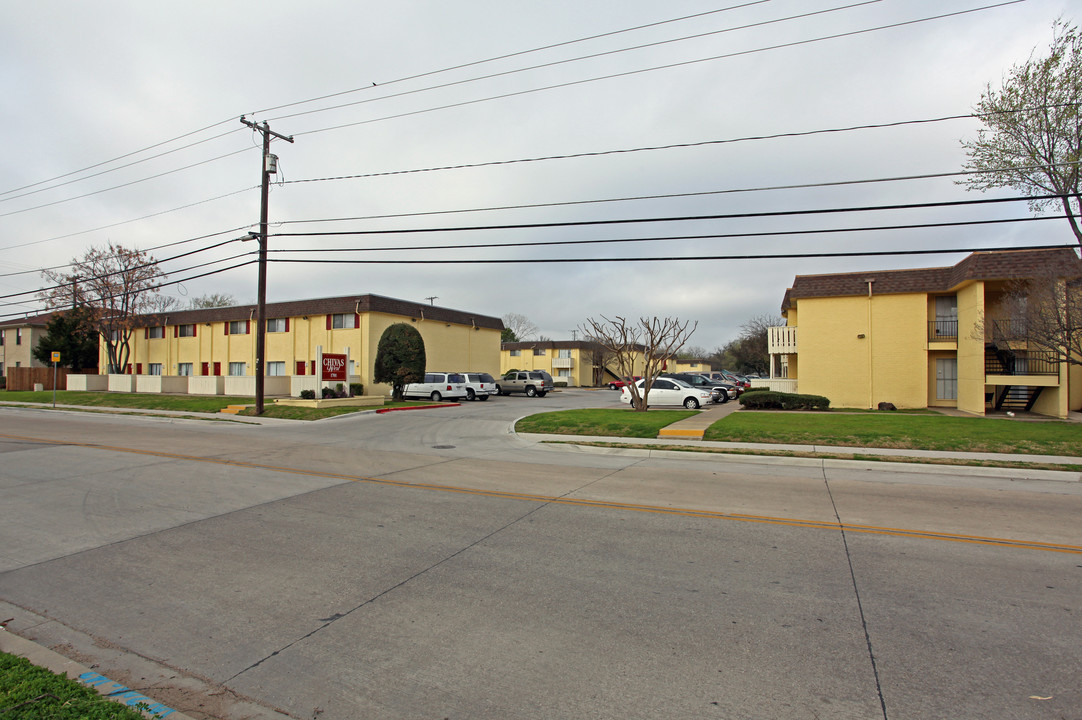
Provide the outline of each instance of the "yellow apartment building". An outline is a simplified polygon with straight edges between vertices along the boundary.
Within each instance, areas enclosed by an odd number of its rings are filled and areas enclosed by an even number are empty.
[[[782,313],[787,325],[769,329],[770,388],[828,397],[834,407],[873,408],[886,401],[900,408],[950,407],[979,416],[990,410],[1020,409],[1061,418],[1082,407],[1082,367],[1058,362],[1056,354],[1029,339],[1011,300],[1016,281],[1038,278],[1054,283],[1082,275],[1082,264],[1074,250],[1062,249],[976,252],[950,267],[797,276],[783,298]]]
[[[544,341],[505,342],[501,345],[500,360],[500,375],[513,370],[544,370],[552,376],[556,384],[571,387],[599,387],[607,385],[611,381],[621,379],[618,368],[611,354],[592,341]],[[665,372],[711,372],[711,364],[703,359],[669,359]],[[640,348],[633,357],[634,375],[640,376],[644,374],[644,348]]]
[[[379,341],[385,329],[395,323],[408,322],[420,332],[425,345],[427,370],[496,372],[500,363],[500,336],[504,325],[499,318],[375,295],[347,296],[266,304],[265,364],[268,394],[299,394],[281,388],[291,388],[289,378],[311,378],[315,373],[318,352],[349,355],[349,381],[364,383],[366,394],[391,394],[390,386],[373,383],[374,365]],[[141,390],[142,386],[168,392],[185,386],[185,381],[203,393],[243,394],[249,385],[254,391],[256,305],[178,311],[139,317],[129,345],[130,357],[124,373],[142,381],[109,383],[109,389]],[[103,374],[108,372],[108,362],[103,342],[98,366]],[[199,379],[223,379],[225,383],[194,382]],[[167,382],[152,378],[171,378]]]
[[[0,322],[0,376],[7,376],[8,368],[25,367],[47,367],[33,358],[32,350],[46,334],[46,325],[52,317],[52,312],[8,321]]]

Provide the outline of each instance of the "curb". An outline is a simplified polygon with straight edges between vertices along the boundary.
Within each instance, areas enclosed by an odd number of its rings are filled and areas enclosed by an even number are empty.
[[[441,404],[437,404],[418,406],[391,408],[386,408],[378,409],[374,411],[377,414],[382,414],[401,411],[424,410],[438,408],[461,406],[461,403],[443,403]]]
[[[155,718],[170,718],[170,720],[195,720],[189,716],[155,701],[151,698],[107,678],[86,667],[38,644],[11,633],[0,627],[0,650],[26,659],[33,664],[94,688],[102,697],[136,709],[135,704],[144,703],[150,708],[141,712],[148,717]]]

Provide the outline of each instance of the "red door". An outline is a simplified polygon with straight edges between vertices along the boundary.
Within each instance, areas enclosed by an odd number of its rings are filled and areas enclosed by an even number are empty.
[[[209,375],[209,362],[201,362],[201,370],[200,374],[203,376]]]
[[[220,376],[221,374],[221,363],[219,362],[215,362],[213,363],[214,375],[216,376]]]
[[[305,361],[296,361],[296,370],[295,374],[301,376],[305,375]]]

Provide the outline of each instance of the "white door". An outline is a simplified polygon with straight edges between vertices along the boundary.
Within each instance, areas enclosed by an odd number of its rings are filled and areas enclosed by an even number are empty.
[[[936,398],[939,400],[957,400],[957,358],[936,358]]]

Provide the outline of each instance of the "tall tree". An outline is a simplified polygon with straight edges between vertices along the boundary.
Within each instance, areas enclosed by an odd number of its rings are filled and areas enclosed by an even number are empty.
[[[669,360],[675,357],[697,327],[697,323],[689,325],[689,321],[681,321],[675,318],[641,318],[636,322],[617,315],[613,320],[601,315],[600,320],[589,318],[581,329],[584,336],[599,344],[611,354],[621,376],[631,377],[635,375],[635,359],[641,355],[643,362],[643,386],[641,396],[635,382],[628,384],[635,411],[646,411],[648,395],[654,381]]]
[[[403,401],[403,392],[405,384],[423,381],[426,367],[426,355],[423,339],[415,327],[406,323],[397,323],[388,327],[382,334],[379,341],[374,366],[374,382],[392,384],[392,400]]]
[[[32,350],[33,357],[45,365],[52,364],[51,356],[54,351],[60,353],[60,366],[67,367],[76,373],[86,369],[97,368],[99,356],[98,332],[94,312],[85,306],[55,313],[46,326],[46,333]]]
[[[1027,61],[1012,67],[998,92],[988,85],[974,111],[986,126],[979,131],[976,140],[961,143],[970,157],[964,168],[974,174],[960,182],[973,191],[1009,186],[1029,197],[1031,210],[1036,211],[1044,207],[1061,207],[1080,246],[1082,239],[1079,217],[1082,213],[1082,113],[1082,38],[1077,28],[1062,19],[1053,23],[1053,38],[1048,56],[1036,57],[1032,53]],[[1040,199],[1048,194],[1058,197]]]
[[[128,249],[110,242],[105,248],[91,248],[80,258],[73,259],[70,272],[64,273],[51,270],[42,271],[43,276],[52,285],[40,291],[39,296],[49,308],[83,307],[90,312],[105,349],[110,373],[123,372],[130,356],[130,342],[136,316],[154,309],[160,286],[166,276],[160,269],[155,260],[144,251]]]
[[[512,339],[506,339],[502,334],[501,341],[508,342],[525,341],[531,339],[538,331],[538,327],[531,321],[526,316],[514,313],[508,313],[502,317],[505,328],[505,334]],[[509,335],[506,331],[510,331]]]

